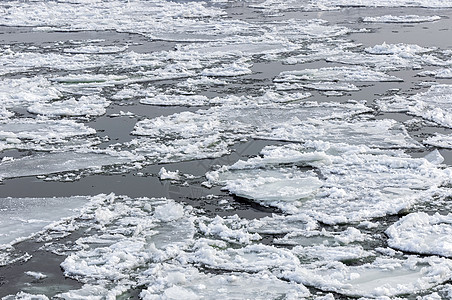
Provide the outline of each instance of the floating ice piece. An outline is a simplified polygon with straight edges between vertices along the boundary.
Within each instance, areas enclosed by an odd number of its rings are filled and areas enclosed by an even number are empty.
[[[51,102],[52,103],[37,103],[29,106],[27,110],[31,113],[50,116],[98,116],[102,115],[106,113],[106,107],[110,106],[110,101],[108,101],[104,98],[97,96],[82,96],[77,100],[73,98],[67,100]]]
[[[294,90],[303,89],[315,90],[324,91],[348,91],[348,92],[361,90],[355,85],[351,83],[343,82],[322,82],[296,83],[292,83],[284,82],[282,83],[275,83],[275,86],[278,91]]]
[[[389,44],[383,43],[383,44],[372,47],[365,48],[365,52],[373,54],[395,54],[401,57],[405,57],[410,58],[414,55],[420,53],[426,53],[435,50],[435,48],[427,48],[412,44],[402,44],[404,43],[396,44]]]
[[[203,70],[201,73],[202,76],[219,77],[226,77],[239,76],[252,74],[252,70],[250,69],[251,65],[247,64],[240,64],[234,63],[230,65],[224,65],[221,67],[214,68],[208,69]]]
[[[38,232],[46,226],[63,218],[76,215],[75,209],[80,208],[90,199],[87,197],[71,197],[67,198],[0,198],[0,244],[12,244],[20,240]]]
[[[333,261],[348,261],[357,260],[361,258],[371,257],[376,256],[374,252],[367,251],[362,248],[362,246],[336,246],[316,245],[314,246],[309,246],[305,247],[301,246],[297,246],[291,251],[295,254],[305,260]]]
[[[448,257],[452,257],[452,214],[443,216],[438,214],[430,215],[422,212],[417,213],[412,213],[402,218],[394,224],[389,227],[385,232],[389,236],[388,245],[391,247],[399,250],[423,254],[433,254]]]
[[[194,252],[187,255],[190,262],[202,264],[211,268],[232,271],[258,272],[270,270],[277,268],[284,269],[291,269],[300,264],[299,260],[290,250],[259,244],[246,246],[238,249],[222,247],[218,241],[201,239],[196,242],[194,248]]]
[[[97,1],[83,1],[82,8],[77,0],[53,3],[21,3],[12,3],[8,6],[3,5],[0,16],[1,24],[12,26],[41,26],[43,30],[51,30],[57,28],[61,30],[109,30],[126,31],[135,33],[152,32],[165,32],[163,28],[167,28],[167,33],[177,30],[177,25],[182,26],[188,23],[194,25],[204,22],[196,22],[191,18],[216,17],[225,14],[221,9],[213,8],[208,8],[202,3],[182,3],[172,4],[166,1],[157,1],[151,4],[139,1],[133,5],[125,5],[120,1],[113,1],[107,4]]]
[[[20,292],[19,292],[15,295],[9,295],[5,297],[4,297],[1,299],[8,300],[48,300],[50,299],[46,296],[42,294],[30,294],[22,291]]]
[[[450,273],[452,269],[452,264],[450,260],[436,257],[420,258],[412,256],[405,260],[390,258],[378,258],[372,263],[359,266],[347,266],[341,263],[329,263],[312,268],[301,267],[297,266],[295,271],[285,273],[284,277],[289,280],[302,283],[308,286],[312,286],[322,290],[336,292],[344,295],[356,297],[367,297],[376,298],[385,296],[389,297],[398,295],[415,293],[421,291],[429,289],[450,280]]]
[[[62,97],[62,93],[46,79],[40,76],[29,78],[11,79],[7,78],[0,81],[0,101],[3,107],[8,108],[26,107],[32,104],[52,100],[56,100]]]
[[[301,129],[304,123],[299,119],[315,118],[319,119],[336,118],[343,118],[369,111],[369,107],[356,103],[339,104],[335,103],[323,103],[319,104],[314,102],[304,103],[298,102],[291,105],[274,103],[262,105],[251,104],[245,105],[225,105],[195,112],[185,112],[139,121],[135,126],[133,134],[147,137],[149,138],[139,138],[132,141],[128,145],[135,148],[138,152],[152,159],[163,162],[211,157],[217,157],[229,153],[229,146],[246,138],[256,136],[271,139],[283,139],[283,136],[279,136],[275,128],[283,127],[287,128],[298,125]],[[290,96],[290,99],[298,99],[295,97]],[[285,129],[281,129],[286,134]],[[318,130],[315,134],[319,134]]]
[[[179,180],[181,179],[181,175],[179,174],[179,170],[173,171],[168,171],[163,167],[162,167],[159,172],[158,175],[161,180]]]
[[[389,148],[416,148],[423,147],[417,142],[411,138],[403,125],[389,119],[370,121],[344,121],[328,120],[318,121],[313,119],[309,119],[303,123],[298,120],[291,121],[273,126],[271,130],[256,133],[255,136],[259,138],[290,141],[303,141],[316,140],[334,143],[346,143],[352,145],[369,145],[370,147]]]
[[[24,118],[20,119],[12,119],[5,121],[0,121],[0,149],[10,148],[31,149],[45,149],[44,143],[51,147],[61,148],[57,146],[51,146],[47,144],[65,144],[69,146],[74,142],[67,139],[82,136],[87,136],[95,134],[95,130],[84,125],[71,120],[57,120],[37,119]]]
[[[140,103],[145,104],[153,105],[168,106],[201,106],[209,104],[209,98],[205,96],[201,95],[170,95],[158,94],[158,95],[140,100]]]
[[[127,152],[120,152],[98,151],[98,153],[94,152],[83,153],[79,152],[63,152],[38,154],[0,163],[0,179],[30,176],[43,175],[71,171],[87,169],[98,169],[103,166],[128,163],[142,159],[144,158]]]
[[[94,235],[90,234],[77,240],[77,244],[83,246],[69,255],[61,265],[66,275],[77,279],[83,283],[90,284],[95,284],[107,289],[114,289],[120,293],[134,285],[138,284],[137,279],[146,275],[146,270],[162,262],[167,261],[182,254],[183,250],[192,244],[195,231],[194,218],[191,214],[189,209],[171,200],[163,199],[133,199],[108,195],[98,195],[91,200],[91,205],[77,222],[90,226],[97,220],[99,210],[109,211],[111,216],[96,227],[99,231]],[[99,292],[86,286],[84,293]]]
[[[391,15],[383,15],[385,16],[373,17],[367,17],[363,18],[364,23],[365,22],[376,23],[414,23],[431,22],[436,21],[441,19],[441,17],[439,16],[430,16],[408,15],[395,16]]]
[[[410,107],[409,108],[409,113],[416,115],[439,124],[443,126],[452,127],[452,102],[450,101],[452,98],[452,85],[447,85],[441,84],[432,86],[427,92],[417,94],[410,97],[409,100],[415,101],[415,105]]]
[[[435,133],[435,135],[424,140],[423,141],[424,144],[432,145],[432,146],[444,148],[452,148],[452,136],[450,135],[445,135],[437,133]]]
[[[43,279],[47,277],[48,277],[48,276],[42,273],[38,272],[31,271],[27,271],[26,273],[25,271],[25,274],[34,278],[37,280]]]
[[[377,104],[381,110],[389,112],[406,112],[409,114],[421,117],[425,119],[446,127],[452,127],[452,107],[450,99],[452,99],[452,85],[442,84],[430,86],[428,91],[419,93],[409,97],[405,97],[397,95],[390,97],[382,98],[377,101]]]
[[[256,170],[244,171],[236,173],[232,172],[225,176],[221,176],[221,182],[227,182],[226,189],[237,196],[255,200],[262,203],[267,202],[271,203],[275,201],[288,202],[312,198],[318,191],[322,184],[315,174],[304,172],[288,171],[283,168],[278,170]]]
[[[280,73],[273,81],[277,83],[284,83],[282,82],[294,83],[306,81],[342,81],[365,82],[394,81],[403,81],[402,79],[388,75],[382,72],[374,71],[368,68],[360,66],[354,67],[328,67],[317,69],[308,69],[293,71],[285,71]]]
[[[79,54],[111,54],[116,53],[123,52],[127,50],[128,46],[118,47],[120,46],[96,46],[91,45],[87,46],[83,46],[81,47],[68,49],[68,48],[64,49],[65,54],[66,53]]]
[[[124,80],[128,79],[128,76],[111,75],[95,74],[71,74],[66,76],[56,77],[52,78],[52,81],[60,83],[69,84],[87,84],[104,85],[108,85],[116,82],[121,84]]]
[[[324,11],[341,9],[339,7],[414,7],[439,8],[447,8],[452,7],[452,4],[439,0],[435,0],[431,1],[427,0],[412,1],[408,0],[370,0],[355,2],[348,0],[319,0],[314,3],[310,2],[302,2],[295,0],[284,1],[280,0],[267,0],[258,4],[253,4],[252,7],[262,8],[270,12],[277,11],[290,11],[294,10],[311,11]]]
[[[276,299],[280,298],[295,299],[299,299],[310,296],[310,292],[307,288],[300,284],[282,281],[269,272],[260,272],[255,274],[241,273],[233,272],[229,274],[212,274],[199,272],[196,268],[183,268],[166,264],[160,269],[155,268],[155,272],[150,276],[146,280],[148,288],[141,292],[140,297],[145,300],[153,299],[162,295],[167,299],[180,299],[181,296],[185,299],[211,299],[215,298],[236,299]]]
[[[308,143],[322,150],[310,151],[300,145],[268,146],[262,152],[263,156],[250,159],[246,162],[240,161],[230,167],[226,167],[206,174],[210,182],[223,185],[234,194],[246,197],[267,206],[274,206],[293,214],[306,214],[324,223],[331,224],[355,222],[396,213],[409,207],[418,201],[424,201],[449,178],[451,169],[443,169],[423,158],[410,158],[400,152],[373,150],[362,146],[356,147],[319,142]],[[304,182],[299,193],[293,181],[303,177],[310,178],[311,182]],[[273,180],[279,178],[278,184],[265,186],[265,195],[261,195],[262,187],[259,183]],[[312,166],[318,170],[318,176],[309,171],[298,170],[294,166]],[[282,190],[294,195],[290,203]],[[282,164],[286,167],[276,167]]]
[[[420,76],[432,76],[439,79],[451,79],[452,77],[452,68],[448,68],[446,69],[441,69],[430,71],[424,71],[417,74]]]
[[[212,219],[204,218],[200,218],[198,223],[199,229],[205,236],[211,237],[215,237],[230,243],[239,244],[250,244],[254,241],[257,241],[263,238],[257,233],[250,233],[248,230],[249,221],[240,219],[237,215],[229,217],[223,218],[218,216]]]

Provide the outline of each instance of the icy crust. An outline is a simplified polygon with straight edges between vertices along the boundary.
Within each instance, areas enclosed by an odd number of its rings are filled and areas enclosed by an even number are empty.
[[[94,135],[97,131],[73,120],[50,120],[44,118],[40,119],[22,118],[20,119],[11,119],[3,121],[0,120],[0,150],[10,149],[15,148],[23,150],[29,149],[40,150],[62,150],[67,148],[76,147],[83,145],[89,146],[95,144],[94,140],[87,139],[87,136]],[[83,140],[76,137],[83,137]]]
[[[452,257],[452,214],[443,216],[437,213],[434,215],[429,215],[420,211],[419,213],[412,213],[402,218],[394,224],[389,227],[385,232],[389,238],[388,243],[390,247],[404,251],[425,254],[433,254],[448,257]]]
[[[77,214],[75,210],[82,207],[89,200],[88,197],[72,197],[68,198],[0,198],[0,209],[1,213],[0,226],[1,230],[0,235],[0,245],[11,245],[18,241],[28,237],[40,231],[45,227],[63,218],[70,217]]]
[[[84,152],[78,148],[77,152],[64,152],[42,153],[17,159],[7,160],[0,162],[0,179],[30,176],[45,175],[70,171],[89,170],[92,172],[102,173],[102,166],[121,165],[137,161],[143,160],[142,156],[136,155],[126,151],[119,152],[110,150],[90,150]]]
[[[397,213],[410,207],[418,201],[427,201],[450,176],[450,168],[443,169],[436,164],[442,161],[435,159],[431,162],[424,158],[412,158],[398,151],[372,150],[364,146],[337,145],[321,142],[312,142],[305,146],[301,145],[269,146],[264,148],[260,157],[252,158],[247,161],[239,161],[230,167],[224,166],[217,171],[208,172],[206,176],[210,183],[222,185],[233,194],[253,200],[266,206],[274,206],[292,214],[306,214],[326,224],[349,223]],[[315,168],[312,170],[301,170],[299,166]]]
[[[416,94],[409,97],[405,97],[397,95],[388,98],[378,99],[377,104],[382,111],[395,111],[406,112],[413,115],[418,116],[446,127],[452,127],[452,108],[450,99],[452,99],[452,85],[442,84],[430,86],[428,91]]]
[[[69,100],[56,101],[49,103],[36,103],[28,107],[28,112],[36,114],[50,116],[98,116],[102,115],[106,113],[106,107],[108,107],[111,101],[108,101],[104,98],[97,96],[83,96],[78,99],[73,98],[67,99]]]
[[[364,297],[377,298],[385,296],[390,297],[409,293],[413,293],[431,288],[446,281],[450,280],[452,264],[450,260],[436,257],[422,258],[411,256],[406,259],[386,258],[382,257],[377,259],[372,263],[366,264],[359,266],[347,266],[339,262],[320,263],[314,267],[296,267],[293,272],[285,272],[284,277],[289,280],[316,287],[326,291],[336,292],[345,295],[356,297]]]
[[[385,16],[375,17],[367,17],[363,18],[364,23],[365,22],[376,23],[412,23],[433,22],[441,19],[441,17],[439,16],[430,16],[408,15],[397,16],[389,15],[383,15]]]

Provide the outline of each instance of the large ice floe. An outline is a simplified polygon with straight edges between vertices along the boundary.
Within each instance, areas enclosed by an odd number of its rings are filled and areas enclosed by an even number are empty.
[[[44,175],[72,171],[88,170],[92,173],[102,173],[102,167],[114,165],[121,165],[141,160],[143,160],[143,156],[135,155],[126,151],[117,152],[110,150],[93,150],[83,151],[79,149],[77,152],[67,151],[69,152],[55,152],[51,153],[45,152],[34,155],[28,156],[22,158],[0,161],[0,179],[30,176]]]
[[[445,216],[437,214],[433,215],[429,215],[426,213],[421,212],[410,214],[402,218],[386,230],[386,234],[389,236],[388,244],[394,248],[409,252],[425,254],[434,254],[446,257],[452,257],[452,243],[451,239],[452,223],[452,218],[450,214]]]
[[[421,117],[429,121],[435,122],[439,125],[447,127],[452,127],[452,116],[451,111],[452,111],[450,99],[452,99],[452,85],[444,84],[438,84],[430,87],[426,92],[422,92],[408,97],[397,95],[377,100],[377,104],[382,111],[393,112],[406,112],[413,115]]]
[[[437,165],[438,160],[428,158],[412,158],[398,151],[373,150],[363,146],[338,145],[326,142],[312,142],[301,145],[269,146],[263,149],[261,157],[252,158],[246,161],[239,161],[230,167],[223,167],[206,175],[210,182],[223,185],[232,193],[238,196],[250,199],[266,206],[275,206],[287,212],[307,214],[324,223],[331,224],[357,222],[400,212],[409,208],[418,201],[428,201],[443,183],[447,183],[451,172],[450,168],[444,169]]]

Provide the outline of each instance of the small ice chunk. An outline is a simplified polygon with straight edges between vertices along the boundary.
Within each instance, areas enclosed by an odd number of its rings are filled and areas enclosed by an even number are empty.
[[[159,172],[158,175],[161,181],[162,180],[177,180],[175,181],[181,180],[181,175],[179,174],[179,170],[173,171],[168,171],[163,167],[162,167]]]
[[[31,271],[27,271],[26,273],[25,271],[25,274],[34,278],[37,280],[43,279],[48,277],[48,276],[42,273],[38,272]]]

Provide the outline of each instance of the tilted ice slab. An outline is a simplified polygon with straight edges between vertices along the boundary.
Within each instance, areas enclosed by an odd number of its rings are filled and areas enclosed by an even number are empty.
[[[207,173],[206,176],[210,182],[222,185],[231,192],[266,206],[273,206],[293,214],[306,214],[324,223],[330,224],[355,222],[396,213],[408,208],[419,201],[426,201],[449,178],[451,170],[440,168],[436,164],[442,162],[437,159],[438,153],[427,158],[412,158],[400,152],[375,150],[362,146],[335,145],[322,142],[307,143],[318,150],[312,151],[301,145],[269,146],[264,148],[261,157],[252,158],[247,161],[240,161],[229,167],[225,166],[218,170]],[[311,171],[298,170],[296,166],[311,166],[320,174],[318,175]],[[302,182],[296,182],[300,177]],[[277,167],[283,163],[284,167]]]
[[[441,17],[439,16],[430,16],[408,15],[395,16],[391,15],[383,15],[385,16],[375,17],[367,17],[363,18],[364,23],[365,22],[376,23],[412,23],[431,22],[436,21],[441,19]]]
[[[411,256],[404,260],[392,258],[378,258],[372,263],[366,264],[359,266],[347,266],[339,262],[333,263],[319,263],[319,265],[314,267],[298,267],[293,271],[288,271],[283,275],[286,279],[318,288],[322,290],[335,292],[349,296],[358,297],[366,297],[375,298],[387,296],[388,297],[405,294],[415,293],[420,291],[429,289],[450,280],[452,267],[452,262],[447,259],[435,257],[421,258]]]
[[[16,242],[22,238],[26,238],[54,222],[61,220],[59,219],[70,217],[77,214],[75,210],[82,207],[89,200],[88,197],[71,197],[67,198],[0,198],[0,244],[11,244]]]
[[[104,151],[99,150],[90,152],[67,152],[45,153],[38,154],[8,161],[0,162],[0,179],[51,174],[56,173],[88,169],[100,171],[101,167],[111,165],[124,164],[143,159],[142,157],[123,151],[124,152]]]
[[[388,244],[390,247],[405,251],[423,254],[433,254],[448,257],[452,257],[452,215],[440,215],[437,213],[434,215],[429,215],[420,211],[419,213],[412,213],[402,218],[394,224],[389,227],[385,232],[389,236]]]
[[[51,148],[61,149],[62,145],[55,144],[63,144],[70,147],[73,143],[80,145],[80,143],[74,143],[74,137],[87,136],[95,134],[95,130],[72,120],[57,120],[39,119],[23,118],[21,119],[12,119],[4,121],[0,121],[0,150],[9,148],[28,149],[53,149]]]
[[[402,81],[402,79],[388,75],[382,72],[374,71],[365,67],[357,66],[355,67],[328,67],[317,69],[308,69],[292,71],[285,71],[280,73],[274,80],[274,82],[279,83],[287,82],[288,83],[296,83],[306,81],[342,81],[365,82],[398,81]]]
[[[57,101],[48,103],[37,103],[29,106],[27,110],[31,113],[42,115],[51,116],[98,116],[102,115],[106,113],[106,107],[110,106],[110,101],[108,101],[104,98],[97,96],[83,96],[78,99],[72,98],[67,100]]]
[[[413,115],[418,116],[446,127],[452,127],[452,85],[441,84],[431,86],[428,91],[416,94],[409,97],[398,96],[398,95],[392,97],[380,99],[376,102],[382,111],[395,111],[406,112]]]

